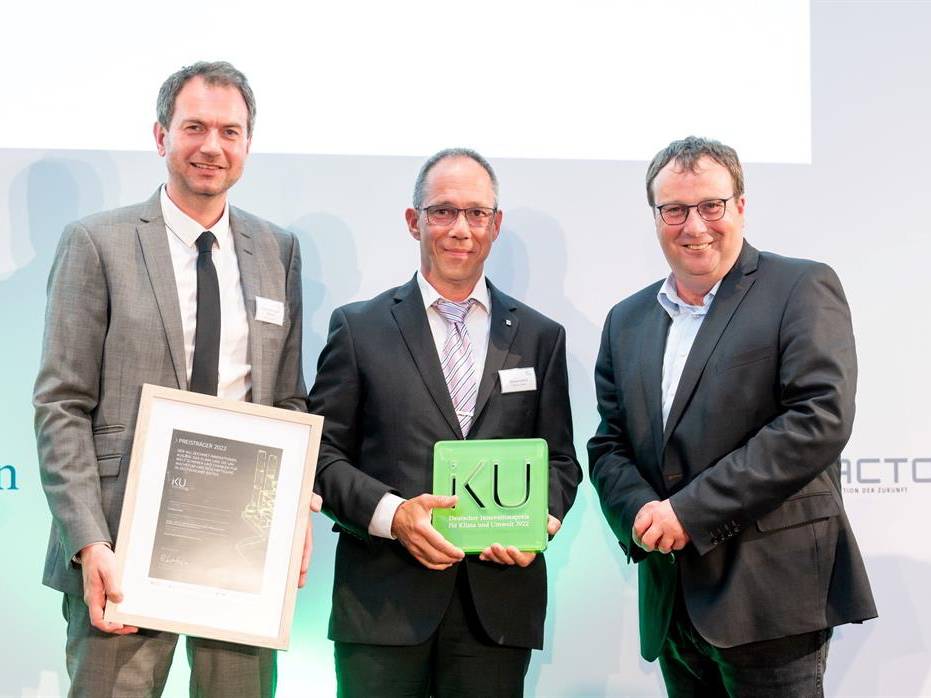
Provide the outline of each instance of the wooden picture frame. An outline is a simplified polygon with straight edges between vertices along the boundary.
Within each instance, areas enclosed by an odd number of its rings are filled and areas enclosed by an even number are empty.
[[[276,649],[288,647],[323,420],[320,416],[146,384],[142,392],[116,545],[116,581],[124,596],[122,603],[107,603],[104,619],[123,624]]]

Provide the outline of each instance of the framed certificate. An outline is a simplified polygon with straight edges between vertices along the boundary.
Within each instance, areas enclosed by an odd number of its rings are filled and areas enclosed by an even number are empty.
[[[285,650],[288,645],[323,419],[319,416],[145,384],[143,388],[116,546],[117,578],[125,598],[120,604],[107,603],[105,619],[112,622]]]
[[[544,439],[444,440],[435,444],[433,492],[438,495],[458,495],[455,508],[433,510],[433,526],[449,541],[467,553],[479,553],[495,542],[525,551],[544,551],[547,545],[548,493],[549,460],[547,443]]]

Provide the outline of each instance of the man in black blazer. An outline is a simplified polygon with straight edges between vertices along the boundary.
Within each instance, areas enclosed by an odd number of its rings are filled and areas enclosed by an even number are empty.
[[[500,230],[502,214],[497,208],[497,179],[489,163],[474,151],[455,149],[436,154],[422,166],[405,220],[421,252],[420,270],[411,281],[366,301],[336,309],[308,401],[311,412],[326,415],[316,485],[339,532],[329,637],[334,640],[339,696],[521,696],[531,648],[541,648],[546,602],[546,571],[543,556],[495,544],[476,556],[466,556],[431,527],[431,510],[454,505],[455,498],[431,495],[433,446],[438,440],[541,437],[548,441],[550,462],[549,533],[554,535],[574,500],[581,473],[573,447],[563,327],[498,290],[484,278],[483,265]],[[515,369],[529,369],[529,380],[513,391]],[[459,308],[458,324],[450,317]]]
[[[820,696],[831,627],[877,616],[866,572],[842,503],[838,460],[852,429],[856,375],[856,356],[848,306],[837,276],[827,265],[758,251],[742,239],[745,203],[742,170],[735,150],[717,142],[691,137],[672,143],[655,157],[647,172],[647,195],[671,275],[615,305],[606,319],[595,375],[601,425],[589,443],[590,473],[606,518],[629,559],[638,562],[641,653],[650,662],[658,657],[670,696]]]

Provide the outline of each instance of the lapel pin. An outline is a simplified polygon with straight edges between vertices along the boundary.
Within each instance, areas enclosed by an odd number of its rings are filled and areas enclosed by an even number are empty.
[[[506,319],[505,322],[506,325],[510,327],[512,325],[512,321],[510,319]]]

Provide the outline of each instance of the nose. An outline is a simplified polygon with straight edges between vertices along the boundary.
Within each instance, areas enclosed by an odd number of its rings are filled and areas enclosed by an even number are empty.
[[[201,144],[200,150],[205,154],[218,155],[221,151],[219,144],[219,132],[215,129],[207,129],[206,134]]]
[[[456,238],[462,238],[466,239],[470,237],[471,233],[471,229],[464,210],[460,210],[456,220],[449,230],[450,235]]]
[[[689,214],[686,220],[683,224],[683,232],[692,235],[699,235],[704,233],[708,230],[707,225],[703,218],[699,214],[697,208],[689,209]]]

